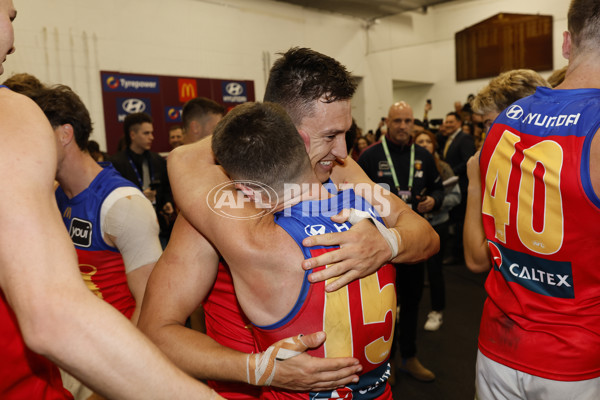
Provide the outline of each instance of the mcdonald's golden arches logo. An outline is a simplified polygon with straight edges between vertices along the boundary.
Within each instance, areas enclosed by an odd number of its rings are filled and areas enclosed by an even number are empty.
[[[71,219],[71,211],[72,211],[71,207],[67,207],[63,213],[63,218]]]
[[[197,84],[195,79],[187,79],[179,78],[178,83],[179,101],[183,103],[193,98],[197,97]]]

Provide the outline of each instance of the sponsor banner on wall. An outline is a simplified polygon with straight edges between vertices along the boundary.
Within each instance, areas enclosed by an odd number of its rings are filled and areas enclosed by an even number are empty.
[[[110,74],[106,74],[103,78],[103,91],[122,92],[156,93],[160,92],[159,77],[136,76],[134,75]]]
[[[248,98],[246,94],[246,85],[244,82],[230,81],[222,81],[222,99],[223,103],[243,103],[248,101]]]
[[[195,79],[188,79],[180,78],[178,81],[178,85],[179,100],[182,104],[198,96],[197,84]]]
[[[117,114],[117,118],[119,122],[123,122],[127,114],[144,112],[152,116],[151,107],[151,103],[150,99],[146,98],[134,97],[128,98],[116,98]]]
[[[170,123],[181,123],[182,121],[181,114],[182,116],[182,107],[180,106],[167,106],[169,107],[165,107],[165,121],[166,121]]]
[[[100,75],[102,90],[107,147],[108,154],[116,153],[119,140],[123,137],[123,128],[122,124],[127,114],[138,112],[145,112],[151,115],[153,120],[154,136],[152,151],[159,152],[165,152],[170,150],[168,143],[168,130],[170,126],[181,123],[182,108],[185,103],[194,97],[205,97],[213,100],[221,104],[228,110],[241,103],[248,101],[254,101],[255,97],[253,81],[245,80],[233,80],[202,78],[122,73],[115,71],[101,71]]]

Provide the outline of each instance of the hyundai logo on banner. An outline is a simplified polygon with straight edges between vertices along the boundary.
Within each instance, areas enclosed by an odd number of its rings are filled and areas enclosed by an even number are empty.
[[[145,98],[117,98],[116,101],[118,121],[123,122],[127,114],[143,112],[147,114],[151,115],[150,99]]]
[[[152,93],[156,93],[160,92],[159,77],[132,76],[128,76],[117,74],[102,73],[101,76],[103,91],[110,92],[129,92]]]
[[[246,88],[246,84],[241,82],[223,81],[222,84],[223,102],[228,103],[242,103],[247,102]]]
[[[169,106],[165,107],[165,121],[168,122],[182,122],[182,117],[181,119],[182,111],[182,107],[180,106]]]

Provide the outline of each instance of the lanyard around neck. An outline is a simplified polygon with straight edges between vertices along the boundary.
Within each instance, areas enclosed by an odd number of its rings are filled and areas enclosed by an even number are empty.
[[[134,162],[130,154],[127,154],[128,160],[132,168],[135,173],[139,183],[139,187],[143,190],[145,189],[144,187],[144,183],[147,183],[149,186],[154,180],[154,175],[152,166],[150,161],[148,157],[143,157],[142,165],[142,169],[143,167],[144,162],[146,162],[148,166],[150,182],[144,182],[143,177],[143,171],[141,175],[140,172]]]
[[[382,136],[382,144],[392,175],[393,180],[397,190],[400,190],[400,187],[392,159],[390,155],[385,136]],[[410,191],[412,190],[414,173],[414,153],[415,155],[414,142],[411,146],[410,157],[409,173],[408,186],[408,190]]]

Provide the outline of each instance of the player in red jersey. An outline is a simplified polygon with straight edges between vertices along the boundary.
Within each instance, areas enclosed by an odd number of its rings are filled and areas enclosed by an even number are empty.
[[[485,283],[488,294],[481,322],[477,368],[477,394],[479,398],[494,398],[594,399],[600,397],[600,300],[598,296],[600,273],[595,265],[600,253],[600,141],[598,137],[600,105],[600,3],[592,0],[572,0],[568,15],[568,31],[564,33],[563,54],[569,61],[565,81],[555,89],[538,88],[535,94],[513,104],[498,116],[487,137],[481,152],[482,209],[483,223],[491,254],[493,267]]]
[[[506,109],[515,101],[535,93],[537,87],[550,87],[549,83],[536,72],[528,69],[517,69],[505,72],[490,80],[489,84],[480,91],[472,102],[472,108],[475,113],[481,114],[487,135],[493,122],[502,110]],[[465,218],[464,238],[463,238],[465,262],[466,266],[473,272],[488,272],[492,265],[490,254],[481,219],[481,181],[479,167],[479,152],[470,158],[467,164],[467,171],[469,183],[467,196],[467,208]]]
[[[184,328],[184,321],[209,291],[217,273],[218,256],[202,236],[186,219],[186,213],[193,213],[193,208],[189,208],[176,224],[169,244],[150,278],[140,320],[140,327],[174,360],[189,373],[200,378],[246,381],[246,354],[225,348],[206,336]],[[337,184],[347,182],[373,184],[353,160],[347,158],[344,135],[351,123],[350,99],[355,89],[347,69],[331,58],[306,48],[292,48],[274,64],[264,99],[281,104],[291,116],[303,139],[316,175],[321,182],[330,179]],[[304,245],[341,245],[340,249],[303,262],[303,267],[308,269],[327,264],[333,267],[309,275],[310,282],[322,281],[341,274],[341,278],[327,284],[327,291],[336,290],[354,279],[369,275],[392,257],[386,242],[367,221],[355,225],[347,232],[326,234],[306,239]],[[279,363],[271,385],[297,390],[323,390],[347,383],[356,377],[355,359],[316,359],[304,354]],[[414,262],[425,259],[439,249],[439,241],[430,226],[399,199],[391,199],[389,214],[383,218],[389,226],[395,226],[402,237],[399,251],[394,262]],[[185,175],[171,171],[173,190],[180,193],[189,190]],[[343,222],[344,218],[336,218],[336,222]]]
[[[256,359],[266,364],[282,356],[267,351],[277,341],[303,333],[324,330],[328,337],[324,345],[308,352],[319,357],[356,357],[364,367],[359,380],[348,386],[356,399],[391,398],[391,392],[386,382],[389,375],[389,359],[396,301],[394,288],[395,270],[389,263],[374,274],[351,283],[348,287],[332,293],[326,293],[323,282],[311,284],[306,279],[308,273],[297,267],[305,257],[322,254],[336,247],[308,248],[301,246],[302,240],[309,235],[351,228],[349,223],[337,225],[329,218],[347,207],[375,213],[372,207],[350,189],[332,194],[323,187],[313,172],[301,138],[284,110],[273,103],[249,103],[233,109],[216,128],[211,147],[219,162],[232,178],[251,182],[236,191],[219,166],[210,161],[210,141],[205,141],[185,147],[173,155],[171,167],[184,172],[195,189],[192,194],[180,196],[183,207],[196,204],[196,212],[189,216],[190,223],[198,227],[201,221],[206,237],[216,246],[231,268],[237,297],[245,313],[252,322],[259,349],[268,353],[250,358],[248,369],[252,383],[268,382],[269,368],[262,370],[259,362],[254,369],[251,363]],[[302,393],[272,389],[264,394],[264,398],[331,398],[332,392]],[[243,200],[242,192],[252,199],[262,196],[265,202],[255,206]],[[298,191],[285,192],[284,184],[297,184]],[[278,213],[265,212],[262,207],[275,207]],[[227,199],[242,199],[232,205]],[[221,188],[213,196],[213,188]],[[192,173],[201,170],[203,174]]]
[[[68,370],[100,393],[110,398],[128,399],[151,398],[209,398],[216,394],[178,370],[116,310],[92,294],[86,287],[78,270],[75,250],[61,220],[54,196],[54,178],[57,167],[56,138],[47,119],[32,101],[1,86],[0,91],[0,181],[4,190],[0,200],[0,389],[1,399],[67,399],[72,397],[63,390],[55,363]],[[0,74],[5,57],[14,52],[12,20],[17,16],[12,0],[0,0]]]

